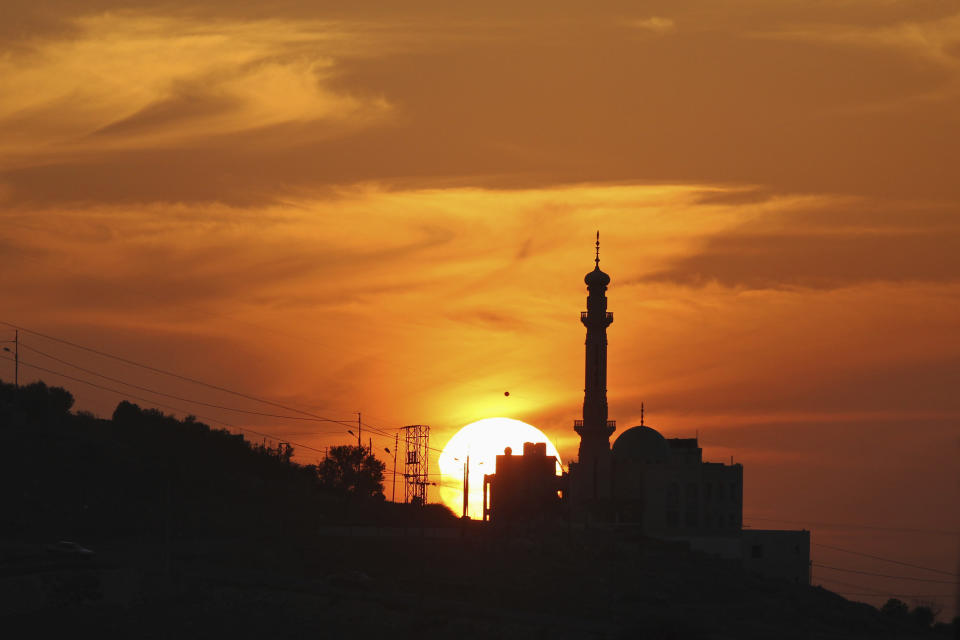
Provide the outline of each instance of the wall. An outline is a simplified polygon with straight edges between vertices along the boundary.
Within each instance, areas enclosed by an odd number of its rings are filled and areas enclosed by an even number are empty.
[[[744,529],[741,535],[743,565],[745,569],[764,575],[783,578],[792,582],[803,584],[810,584],[810,532],[805,530],[793,531]]]

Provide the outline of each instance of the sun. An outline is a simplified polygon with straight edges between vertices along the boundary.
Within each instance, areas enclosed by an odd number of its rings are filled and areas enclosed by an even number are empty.
[[[515,455],[522,454],[524,442],[546,442],[548,456],[556,457],[560,469],[559,453],[547,436],[535,427],[519,420],[502,417],[496,417],[479,420],[464,426],[448,442],[438,459],[441,476],[440,499],[458,515],[462,514],[464,467],[469,455],[469,478],[468,515],[476,520],[482,518],[483,495],[483,475],[495,473],[496,455],[503,455],[505,447],[511,447]]]

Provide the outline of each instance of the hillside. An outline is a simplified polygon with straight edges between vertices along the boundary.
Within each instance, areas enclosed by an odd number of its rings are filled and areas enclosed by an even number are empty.
[[[313,467],[293,464],[290,453],[250,444],[237,435],[121,402],[110,421],[69,412],[73,401],[67,391],[36,384],[20,389],[0,384],[0,447],[5,507],[0,517],[3,545],[1,613],[7,628],[30,628],[32,637],[53,637],[85,630],[134,637],[370,637],[388,634],[401,637],[700,638],[949,638],[904,620],[897,621],[828,591],[749,576],[733,563],[692,553],[683,546],[601,529],[567,528],[494,530],[474,522],[462,523],[443,510],[414,510],[376,500],[356,501],[323,488]],[[49,545],[64,538],[94,550],[93,556],[53,552]]]

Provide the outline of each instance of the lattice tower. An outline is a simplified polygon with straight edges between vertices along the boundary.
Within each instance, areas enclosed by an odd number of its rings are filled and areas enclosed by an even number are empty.
[[[405,447],[404,464],[404,502],[424,505],[427,501],[427,487],[429,483],[429,437],[430,427],[426,425],[410,425],[402,428],[402,437]]]

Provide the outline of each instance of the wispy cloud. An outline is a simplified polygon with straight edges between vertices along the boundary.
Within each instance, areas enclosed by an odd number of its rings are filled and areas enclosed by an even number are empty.
[[[651,32],[659,34],[665,34],[670,33],[676,30],[676,25],[673,19],[657,16],[651,16],[651,17],[629,20],[627,24],[631,27],[639,30]]]
[[[756,36],[836,43],[857,46],[900,50],[926,60],[955,70],[960,69],[960,58],[957,54],[957,48],[960,43],[960,12],[950,15],[920,20],[903,19],[895,22],[870,25],[820,23],[815,25],[789,27],[754,33]]]
[[[367,125],[390,114],[388,101],[374,97],[360,98],[330,89],[329,84],[336,71],[336,56],[361,54],[372,45],[345,25],[333,22],[264,20],[248,22],[201,22],[188,19],[111,12],[77,19],[73,36],[36,41],[30,49],[13,51],[0,59],[0,125],[5,131],[0,148],[8,157],[47,156],[60,152],[87,153],[95,150],[167,147],[290,122],[330,122],[331,126],[348,128]]]
[[[952,209],[926,210],[904,203],[901,209],[867,202],[856,203],[823,201],[819,206],[772,212],[706,238],[701,247],[685,255],[672,264],[642,276],[645,281],[666,281],[689,286],[704,286],[711,283],[742,289],[799,288],[827,289],[850,287],[878,282],[960,282],[960,258],[955,249],[960,243],[960,226]]]

